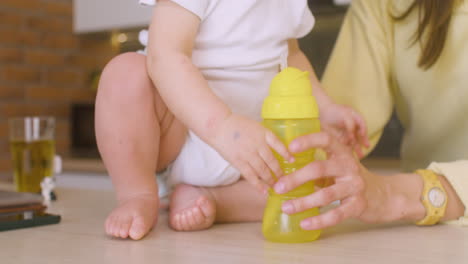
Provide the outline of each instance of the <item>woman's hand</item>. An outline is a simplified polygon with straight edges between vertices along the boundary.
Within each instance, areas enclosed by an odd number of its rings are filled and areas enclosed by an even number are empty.
[[[280,178],[274,186],[275,191],[280,194],[285,193],[309,181],[327,178],[334,178],[334,184],[328,187],[320,189],[310,195],[283,203],[282,210],[288,214],[293,214],[317,207],[322,207],[340,199],[341,204],[337,207],[318,216],[306,219],[301,222],[301,228],[308,230],[314,230],[333,226],[349,218],[357,218],[365,222],[375,223],[394,220],[397,216],[393,215],[387,211],[390,207],[388,196],[388,186],[386,177],[374,175],[365,169],[353,154],[351,149],[329,134],[322,132],[301,137],[291,142],[289,149],[293,153],[298,153],[311,148],[320,148],[326,151],[328,155],[328,160],[313,162],[292,174]]]
[[[326,109],[321,109],[321,122],[324,129],[326,131],[333,134],[340,142],[353,148],[357,155],[361,158],[364,156],[363,149],[371,147],[369,141],[367,134],[367,129],[366,124],[362,116],[355,110],[347,106],[333,103],[330,103],[323,107]]]
[[[294,158],[283,143],[270,131],[257,122],[235,114],[231,114],[220,126],[216,132],[215,137],[211,142],[215,149],[228,161],[241,172],[242,176],[251,184],[261,191],[266,193],[268,189],[276,181],[271,173],[272,171],[278,177],[283,175],[283,171],[280,167],[278,160],[273,155],[272,149],[280,155],[286,160],[293,162]]]

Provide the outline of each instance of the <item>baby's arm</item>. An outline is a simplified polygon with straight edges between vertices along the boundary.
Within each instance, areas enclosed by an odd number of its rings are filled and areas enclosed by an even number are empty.
[[[149,74],[165,103],[177,118],[202,139],[213,147],[227,160],[237,168],[248,181],[262,190],[266,188],[265,183],[273,183],[270,170],[281,175],[281,170],[269,147],[273,148],[279,153],[288,158],[292,157],[280,141],[258,123],[243,117],[233,114],[227,105],[212,92],[199,69],[192,64],[191,54],[200,24],[200,19],[192,13],[171,1],[165,1],[159,1],[155,8],[149,34],[148,57],[147,63]]]
[[[288,64],[299,69],[309,72],[313,88],[313,93],[316,98],[320,110],[321,120],[323,125],[331,130],[330,132],[338,131],[337,137],[342,139],[343,142],[353,146],[358,154],[361,155],[361,146],[369,147],[366,125],[365,122],[359,113],[348,107],[335,104],[331,98],[326,94],[321,85],[310,62],[300,48],[297,39],[292,39],[288,41],[289,49]]]
[[[229,107],[225,104],[209,89],[208,84],[197,67],[192,64],[191,54],[200,23],[200,19],[195,15],[174,3],[167,1],[159,1],[154,10],[153,19],[150,27],[147,64],[149,74],[166,104],[178,119],[203,139],[208,140],[214,136],[219,125],[231,115]]]
[[[302,70],[310,73],[310,79],[312,83],[313,93],[317,100],[320,109],[326,109],[330,105],[334,103],[329,96],[325,92],[321,86],[320,81],[319,81],[311,64],[306,56],[299,47],[299,42],[295,39],[290,39],[288,42],[289,50],[288,61],[288,65]]]

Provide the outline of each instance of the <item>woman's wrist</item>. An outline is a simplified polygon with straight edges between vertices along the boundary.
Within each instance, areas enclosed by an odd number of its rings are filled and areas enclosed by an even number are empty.
[[[447,178],[442,175],[438,175],[439,179],[447,194],[447,201],[448,201],[445,215],[442,219],[443,221],[454,220],[459,218],[463,216],[465,212],[465,207],[463,203],[458,196],[456,192],[450,183],[447,179]]]
[[[416,174],[398,174],[396,175],[387,177],[388,183],[389,211],[393,220],[401,220],[415,222],[424,218],[426,214],[426,210],[421,200],[423,185],[423,181],[420,175]],[[443,175],[439,175],[439,178],[447,194],[448,203],[445,215],[442,219],[444,221],[457,219],[464,214],[465,208],[463,204],[450,184]]]
[[[401,220],[415,222],[424,218],[426,213],[425,207],[422,203],[421,199],[423,187],[423,182],[420,175],[412,173],[413,174],[399,174],[387,177],[389,187],[388,192],[391,218],[395,221]]]

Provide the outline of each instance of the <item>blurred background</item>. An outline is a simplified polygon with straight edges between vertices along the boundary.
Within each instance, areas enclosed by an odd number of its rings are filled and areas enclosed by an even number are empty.
[[[47,115],[57,117],[57,152],[64,157],[64,169],[70,171],[86,171],[103,172],[104,168],[99,158],[94,135],[94,100],[100,73],[106,63],[116,54],[129,51],[135,51],[141,48],[138,38],[139,31],[147,26],[151,12],[150,8],[140,7],[135,0],[0,0],[0,176],[5,179],[11,179],[11,160],[9,152],[7,118],[16,116]],[[321,77],[348,6],[336,4],[350,1],[312,0],[309,3],[317,21],[316,26],[312,33],[300,41],[301,46],[313,64],[319,76]],[[395,117],[387,127],[382,141],[373,153],[371,157],[398,158],[402,129]]]

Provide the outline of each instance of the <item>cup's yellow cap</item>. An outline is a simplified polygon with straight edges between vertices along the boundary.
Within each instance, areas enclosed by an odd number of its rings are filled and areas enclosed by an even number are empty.
[[[317,104],[312,92],[312,87],[308,72],[304,72],[292,67],[288,67],[275,76],[271,83],[269,96],[264,101],[262,112],[262,119],[296,119],[319,118],[319,112]]]

